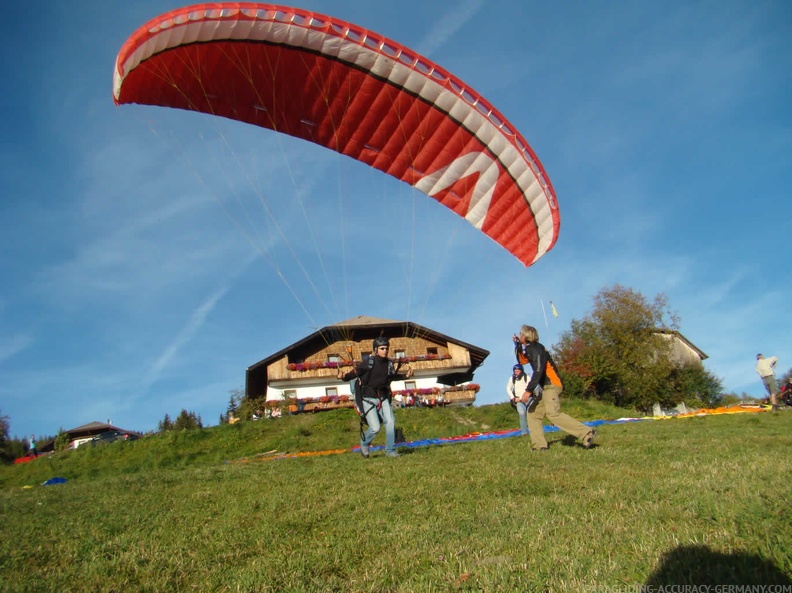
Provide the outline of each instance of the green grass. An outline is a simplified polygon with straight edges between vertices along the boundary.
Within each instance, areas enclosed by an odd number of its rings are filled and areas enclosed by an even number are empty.
[[[627,587],[639,584],[792,584],[792,430],[792,413],[733,415],[601,426],[599,446],[587,452],[558,433],[549,434],[550,451],[532,454],[526,437],[411,449],[397,460],[348,454],[256,462],[256,453],[349,448],[357,441],[357,420],[343,411],[165,435],[75,452],[1,469],[0,591],[586,591],[604,585]],[[409,440],[515,427],[516,415],[508,405],[442,410],[400,410],[396,418]],[[565,411],[584,420],[629,415],[582,402],[565,402]],[[22,488],[55,475],[70,479],[61,486]]]

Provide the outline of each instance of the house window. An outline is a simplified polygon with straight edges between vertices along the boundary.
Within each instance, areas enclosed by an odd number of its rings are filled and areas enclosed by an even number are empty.
[[[296,390],[284,390],[283,393],[283,397],[286,399],[296,399],[297,397]]]
[[[414,381],[405,381],[405,389],[408,390],[415,390],[416,388],[416,382]]]
[[[336,354],[328,354],[327,357],[327,361],[330,362],[337,363],[341,361],[340,356]]]
[[[333,397],[338,395],[338,391],[336,387],[326,387],[325,390],[326,396]]]
[[[432,355],[437,355],[438,353],[438,348],[436,347],[427,347],[427,354]]]
[[[405,351],[403,350],[397,350],[396,349],[395,354],[396,359],[404,358],[405,356]]]

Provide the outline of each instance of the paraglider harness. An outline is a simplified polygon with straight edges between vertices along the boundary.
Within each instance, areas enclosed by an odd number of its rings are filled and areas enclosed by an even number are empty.
[[[512,374],[511,380],[512,388],[511,387],[512,394],[512,398],[510,398],[510,403],[512,407],[512,408],[516,408],[516,404],[514,400],[516,399],[516,377]]]
[[[360,429],[361,437],[364,433],[364,426],[368,425],[367,418],[367,414],[375,408],[379,414],[383,398],[390,396],[390,389],[388,388],[381,390],[376,395],[376,403],[369,402],[374,397],[366,397],[368,402],[364,401],[365,392],[368,385],[369,376],[374,365],[374,354],[368,357],[368,365],[366,370],[363,374],[356,377],[350,384],[352,392],[354,396],[355,409],[360,419]],[[388,376],[398,373],[399,368],[394,366],[393,361],[388,359]]]

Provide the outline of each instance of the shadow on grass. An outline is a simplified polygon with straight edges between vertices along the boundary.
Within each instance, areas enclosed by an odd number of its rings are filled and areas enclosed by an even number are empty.
[[[578,447],[583,448],[583,444],[577,440],[577,438],[571,435],[566,434],[563,438],[556,441],[561,445],[567,447]],[[598,444],[595,442],[591,449],[597,448]]]
[[[792,585],[791,578],[770,562],[754,554],[744,553],[727,554],[714,551],[705,546],[680,546],[666,554],[646,582],[647,587],[653,588],[671,585],[693,585],[697,586],[710,585]]]

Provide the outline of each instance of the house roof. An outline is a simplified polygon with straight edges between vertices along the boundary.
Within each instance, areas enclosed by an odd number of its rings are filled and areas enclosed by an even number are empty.
[[[369,326],[374,325],[379,326],[387,324],[392,324],[405,323],[397,321],[367,316],[358,316],[348,320],[336,323],[335,326],[348,326],[352,327],[357,326]]]
[[[126,433],[140,434],[139,433],[121,428],[108,423],[95,421],[64,431],[71,438],[79,438],[85,436],[92,436],[113,430]]]
[[[246,395],[266,393],[267,379],[267,367],[287,354],[305,347],[309,347],[315,343],[325,345],[345,340],[371,340],[380,335],[391,337],[411,336],[420,337],[439,342],[450,342],[466,348],[470,352],[471,363],[468,373],[472,378],[473,371],[480,366],[488,355],[489,351],[409,321],[401,321],[365,316],[358,316],[320,329],[300,340],[248,367],[246,374]]]
[[[96,431],[117,430],[123,430],[110,424],[94,421],[65,431],[63,431],[70,435],[80,433],[95,433]]]
[[[674,336],[690,348],[703,360],[707,359],[708,355],[701,350],[696,346],[682,334],[678,330],[657,328],[656,332],[659,333]]]

